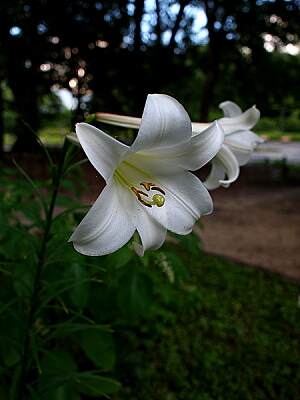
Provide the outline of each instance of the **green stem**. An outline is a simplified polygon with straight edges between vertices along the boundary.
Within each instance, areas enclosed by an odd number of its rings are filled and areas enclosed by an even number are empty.
[[[26,339],[25,337],[23,356],[22,364],[17,392],[15,399],[22,400],[25,390],[27,367],[28,367],[30,339],[29,332],[34,323],[36,310],[37,310],[38,306],[37,302],[40,285],[40,280],[43,268],[47,245],[49,240],[51,226],[53,219],[53,214],[59,189],[65,168],[65,162],[67,151],[69,147],[69,143],[65,141],[62,151],[59,164],[57,168],[57,176],[58,178],[53,190],[51,200],[46,217],[46,224],[43,239],[39,253],[32,294],[30,311],[27,322]]]

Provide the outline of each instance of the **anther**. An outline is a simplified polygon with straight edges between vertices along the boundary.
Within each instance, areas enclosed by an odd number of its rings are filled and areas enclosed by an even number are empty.
[[[163,191],[161,188],[155,186],[151,188],[151,190],[155,190],[158,191],[164,195],[165,195],[164,189]]]
[[[152,186],[156,185],[154,183],[142,182],[139,184],[145,187],[144,188],[148,191],[150,190],[151,186]]]

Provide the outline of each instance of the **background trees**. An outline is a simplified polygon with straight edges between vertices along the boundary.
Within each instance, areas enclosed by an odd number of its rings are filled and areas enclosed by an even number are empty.
[[[207,120],[210,109],[227,98],[239,102],[243,108],[256,103],[265,116],[275,112],[285,114],[289,108],[298,108],[300,94],[296,89],[299,84],[298,69],[299,57],[280,53],[279,48],[299,43],[299,0],[234,0],[230,1],[222,0],[125,0],[103,1],[63,0],[3,0],[0,6],[0,49],[1,79],[13,91],[13,108],[17,116],[16,131],[19,137],[15,146],[20,149],[33,148],[36,141],[28,128],[20,121],[25,120],[34,130],[38,129],[40,121],[38,110],[42,97],[46,94],[64,87],[70,90],[77,101],[76,119],[80,121],[89,113],[100,110],[109,112],[141,115],[147,93],[160,92],[169,93],[182,101],[194,119]],[[195,20],[200,11],[206,15],[206,28],[195,28]],[[276,49],[273,53],[267,52],[266,47]]]

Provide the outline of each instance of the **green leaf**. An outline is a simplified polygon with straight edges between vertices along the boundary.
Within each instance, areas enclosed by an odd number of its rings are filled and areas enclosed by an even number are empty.
[[[30,341],[30,346],[32,351],[33,357],[36,363],[37,368],[39,373],[42,373],[40,362],[39,360],[38,349],[34,335],[33,331],[30,329],[28,332],[29,337]]]
[[[9,400],[9,389],[6,384],[2,383],[1,382],[0,391],[0,399],[3,400]]]
[[[34,266],[36,265],[29,259],[33,257],[29,257],[29,258],[19,262],[15,269],[15,273],[14,286],[16,293],[20,295],[21,296],[30,297],[32,294],[34,285],[35,273]]]
[[[90,283],[89,279],[91,278],[89,269],[86,268],[82,263],[78,262],[72,262],[64,272],[64,278],[68,280],[72,280],[77,283],[77,284],[68,290],[68,294],[73,304],[81,311],[86,305],[89,299],[90,291]]]
[[[32,387],[30,384],[27,384],[26,387],[29,393],[30,393],[31,399],[32,400],[40,400],[37,393]]]
[[[43,227],[43,222],[40,215],[41,209],[41,203],[37,201],[32,201],[30,202],[26,201],[28,202],[23,202],[19,203],[18,208],[18,210],[23,212],[26,217],[30,220],[35,222],[38,227]]]
[[[23,258],[27,252],[29,246],[33,249],[35,245],[32,239],[29,235],[25,228],[21,227],[9,226],[5,232],[5,236],[1,238],[0,254],[2,254],[5,259],[9,259],[11,260]],[[2,225],[0,221],[0,229],[2,229]]]
[[[84,372],[82,373],[76,373],[75,375],[77,383],[76,386],[79,391],[84,394],[89,396],[96,397],[103,396],[108,397],[107,395],[115,392],[120,389],[121,385],[120,383],[113,379],[102,376],[89,372]]]
[[[153,282],[149,275],[138,267],[137,266],[133,266],[124,277],[118,297],[119,303],[124,316],[130,325],[134,325],[138,324],[140,317],[148,315],[151,305],[153,297]]]
[[[55,389],[51,389],[48,394],[44,394],[41,398],[39,395],[38,400],[81,400],[82,398],[78,392],[77,391],[73,382],[68,382],[64,384],[60,384],[58,385],[60,386]],[[60,379],[58,378],[56,383],[60,383]]]
[[[135,255],[135,254],[129,247],[125,246],[113,253],[106,256],[105,261],[109,269],[110,268],[121,268],[127,265],[132,259]]]
[[[77,368],[73,355],[65,348],[57,348],[53,351],[46,351],[44,359],[42,360],[41,367],[43,372],[39,378],[39,386],[38,395],[39,400],[70,400],[68,399],[76,400],[81,398],[76,394],[74,382],[71,377]]]
[[[61,186],[69,190],[72,190],[76,191],[77,189],[77,187],[73,181],[69,179],[65,179],[61,182]]]
[[[16,367],[13,372],[12,381],[10,389],[10,400],[14,400],[16,394],[19,389],[18,385],[21,373],[22,368],[22,364],[20,362]]]
[[[115,359],[115,354],[114,343],[113,338],[111,333],[103,330],[88,329],[83,331],[74,333],[72,335],[78,344],[79,344],[86,355],[96,366],[104,368],[110,370],[114,367]]]
[[[182,246],[187,250],[194,255],[200,254],[201,252],[200,246],[202,242],[202,241],[199,235],[194,232],[189,233],[191,234],[185,235],[178,235],[174,233],[168,231],[168,235],[175,237]],[[198,226],[200,226],[199,223]]]
[[[29,176],[17,163],[14,159],[13,161],[14,163],[18,169],[27,180],[30,184],[31,186],[34,190],[40,200],[44,210],[44,211],[47,216],[48,210],[48,206],[42,194],[37,185]]]
[[[18,364],[21,358],[21,348],[23,337],[24,327],[14,318],[8,313],[1,316],[0,323],[0,346],[2,362],[5,366],[9,368]]]
[[[56,202],[56,206],[67,207],[72,206],[74,205],[74,201],[71,197],[66,195],[63,196],[59,195],[61,196],[57,196]]]

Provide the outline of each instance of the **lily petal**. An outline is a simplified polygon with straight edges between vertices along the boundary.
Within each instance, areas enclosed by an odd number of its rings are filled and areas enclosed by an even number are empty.
[[[156,250],[162,246],[165,240],[167,232],[167,229],[154,219],[152,217],[149,213],[145,212],[139,214],[139,218],[137,222],[137,230],[141,239],[142,245],[135,242],[132,243],[135,251],[141,258],[143,256],[145,251],[147,250],[151,251]]]
[[[186,168],[191,171],[194,171],[201,168],[209,162],[217,153],[221,147],[224,140],[224,131],[220,124],[216,120],[214,123],[210,124],[202,131],[197,134],[193,135],[188,147],[181,150],[183,151],[173,158],[173,162],[178,165],[181,161],[181,166]]]
[[[217,121],[221,124],[225,132],[225,135],[231,134],[237,130],[250,130],[258,121],[260,117],[260,111],[254,106],[253,106],[241,114],[237,115],[234,117],[227,117],[221,118]]]
[[[140,151],[139,154],[149,157],[150,156],[155,159],[166,160],[173,165],[186,169],[190,171],[194,171],[202,167],[210,161],[218,152],[224,140],[224,132],[221,126],[216,122],[211,124],[203,131],[196,135],[192,136],[188,142],[179,144],[166,148],[158,149],[154,152],[144,151]]]
[[[181,173],[172,176],[164,177],[164,182],[167,186],[168,190],[166,194],[166,207],[168,215],[168,224],[167,229],[178,234],[185,235],[191,232],[195,223],[202,215],[206,215],[211,213],[213,209],[213,205],[212,200],[208,192],[200,180],[192,174]]]
[[[237,159],[239,165],[242,166],[248,162],[251,157],[252,153],[259,143],[263,143],[264,141],[263,139],[251,131],[237,131],[227,136],[225,142],[224,142],[233,153]]]
[[[91,125],[84,123],[80,123],[76,125],[76,131],[78,139],[91,163],[107,182],[112,175],[116,167],[126,156],[132,152],[131,148],[113,138]]]
[[[231,151],[227,146],[223,144],[222,147],[216,156],[212,161],[212,168],[208,177],[204,182],[205,187],[209,190],[214,190],[220,186],[227,187],[237,179],[239,175],[239,165],[237,159]],[[225,181],[225,174],[227,175],[227,179]]]
[[[113,179],[104,189],[90,210],[73,233],[69,240],[73,242],[75,249],[82,254],[93,256],[98,256],[108,254],[117,250],[126,244],[130,239],[135,231],[135,227],[122,200],[122,197],[118,196],[116,185]]]
[[[224,117],[235,117],[241,114],[242,114],[242,109],[235,103],[231,101],[225,101],[219,104],[219,108],[222,109],[223,113],[224,113]]]
[[[192,132],[190,119],[187,113],[181,104],[171,97],[166,95],[157,95],[148,95],[139,131],[137,137],[131,147],[134,152],[143,151],[144,155],[147,151],[149,155],[153,155],[158,150],[171,148],[179,144],[186,144],[190,139]]]

